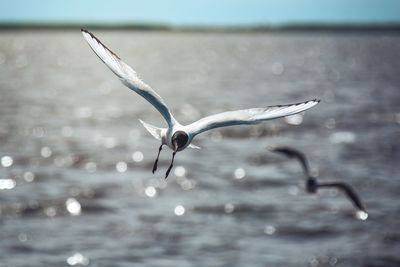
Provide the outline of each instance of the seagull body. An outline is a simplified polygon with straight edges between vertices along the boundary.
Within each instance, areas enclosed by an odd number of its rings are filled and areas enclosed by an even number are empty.
[[[158,110],[166,121],[168,126],[167,128],[156,127],[141,120],[140,121],[149,133],[156,139],[161,141],[157,158],[154,164],[153,173],[156,171],[159,156],[163,146],[164,145],[168,146],[173,152],[172,162],[167,171],[165,178],[167,178],[172,167],[176,152],[181,151],[188,147],[191,148],[200,148],[190,143],[195,136],[205,131],[221,127],[248,124],[246,125],[257,124],[263,121],[279,118],[302,112],[314,106],[320,102],[316,99],[295,104],[271,106],[262,108],[255,108],[224,112],[206,117],[188,125],[182,125],[173,116],[163,99],[148,85],[142,81],[131,67],[121,60],[119,56],[114,53],[103,44],[93,34],[86,30],[82,29],[82,33],[86,41],[99,58],[110,68],[112,72],[118,76],[122,83],[143,97]]]
[[[272,147],[270,150],[274,152],[280,153],[290,158],[294,158],[298,160],[302,166],[304,173],[306,177],[306,189],[308,193],[316,193],[319,188],[335,188],[343,191],[346,195],[352,202],[355,207],[366,214],[366,210],[364,205],[359,197],[353,188],[349,185],[343,182],[319,182],[316,177],[312,176],[309,170],[309,165],[306,156],[301,152],[293,148],[285,146],[280,146],[276,147]]]

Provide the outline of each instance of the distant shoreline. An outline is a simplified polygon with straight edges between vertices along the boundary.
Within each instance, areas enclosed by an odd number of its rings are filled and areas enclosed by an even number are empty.
[[[162,24],[109,24],[73,23],[64,24],[30,23],[0,23],[0,30],[73,30],[83,28],[102,30],[124,30],[147,31],[161,31],[184,32],[285,32],[308,31],[379,31],[400,32],[400,24],[317,24],[296,24],[274,25],[257,25],[235,26],[202,26],[198,25],[186,26],[174,26]]]

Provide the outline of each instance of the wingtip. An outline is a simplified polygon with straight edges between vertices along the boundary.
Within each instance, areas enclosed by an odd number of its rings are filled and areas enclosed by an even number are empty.
[[[280,150],[294,150],[294,148],[290,148],[289,146],[283,145],[270,145],[266,147],[269,151],[278,152],[280,152]]]
[[[81,32],[84,38],[88,40],[88,38],[93,38],[93,37],[92,33],[87,30],[88,29],[82,28],[81,27]]]
[[[321,102],[321,100],[316,98],[313,99],[307,102],[313,102],[317,104]]]
[[[369,215],[365,210],[361,210],[361,209],[357,211],[356,214],[357,219],[364,221],[368,219]]]
[[[274,145],[270,145],[266,147],[267,150],[272,152],[276,152],[275,151],[278,146]]]

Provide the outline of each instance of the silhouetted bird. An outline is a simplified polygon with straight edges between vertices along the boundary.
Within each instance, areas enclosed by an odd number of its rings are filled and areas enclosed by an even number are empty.
[[[283,154],[290,158],[296,158],[301,164],[304,172],[306,176],[306,189],[308,193],[316,193],[319,188],[336,188],[342,190],[358,209],[362,211],[366,214],[366,210],[364,206],[359,197],[353,188],[349,185],[345,183],[341,182],[318,182],[316,177],[315,177],[310,174],[309,165],[306,156],[301,152],[293,148],[285,146],[276,146],[270,148],[271,151]]]

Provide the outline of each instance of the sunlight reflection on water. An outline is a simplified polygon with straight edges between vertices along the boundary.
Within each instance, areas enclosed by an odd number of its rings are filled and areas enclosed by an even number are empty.
[[[164,121],[155,109],[126,87],[100,62],[83,41],[79,31],[48,31],[28,32],[22,30],[17,33],[11,31],[0,34],[0,145],[0,172],[0,247],[9,257],[0,257],[0,266],[84,265],[103,266],[294,266],[385,266],[398,265],[398,222],[397,201],[399,148],[398,71],[400,67],[398,35],[380,36],[372,34],[309,33],[231,33],[227,34],[178,32],[99,31],[99,37],[137,70],[141,77],[161,94],[177,119],[186,123],[220,111],[297,102],[314,98],[323,99],[318,106],[304,113],[260,124],[223,128],[196,136],[195,141],[203,150],[188,149],[178,154],[170,178],[163,179],[172,157],[167,147],[161,152],[158,171],[151,173],[159,142],[146,133],[137,119],[141,118],[154,125],[165,126]],[[367,204],[368,213],[356,213],[345,197],[333,189],[310,197],[301,186],[303,173],[296,161],[274,155],[264,148],[277,144],[286,144],[302,150],[312,162],[311,174],[351,184]]]

